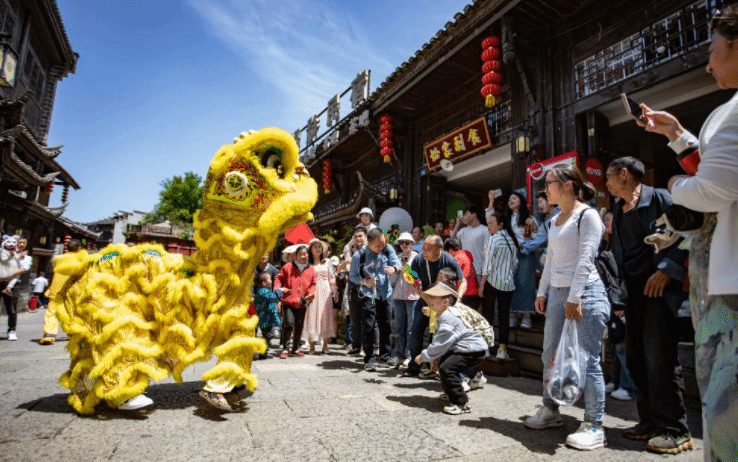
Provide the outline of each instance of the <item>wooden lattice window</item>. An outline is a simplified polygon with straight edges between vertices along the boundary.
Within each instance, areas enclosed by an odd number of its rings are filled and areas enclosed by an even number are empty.
[[[574,69],[574,92],[576,98],[582,98],[672,59],[708,42],[710,38],[708,24],[710,16],[714,10],[720,7],[723,2],[719,0],[700,0],[685,7],[673,14],[656,22],[634,34],[614,44],[575,64]]]

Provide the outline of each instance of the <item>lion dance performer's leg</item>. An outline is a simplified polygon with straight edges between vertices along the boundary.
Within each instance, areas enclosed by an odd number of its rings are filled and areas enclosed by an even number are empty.
[[[267,349],[263,339],[256,338],[255,334],[258,318],[248,313],[251,300],[250,288],[256,260],[254,256],[263,251],[265,245],[261,237],[256,237],[253,230],[242,235],[224,233],[233,240],[222,239],[206,241],[204,248],[218,247],[220,259],[210,259],[207,270],[212,276],[212,281],[220,287],[219,297],[206,305],[203,310],[207,315],[197,329],[198,336],[201,340],[199,348],[205,350],[205,340],[213,339],[209,347],[219,357],[216,365],[202,376],[206,383],[201,394],[211,405],[229,411],[230,407],[222,395],[231,392],[234,387],[244,385],[250,391],[255,390],[258,384],[256,376],[250,372],[254,352],[262,353]],[[202,235],[208,235],[207,231],[203,230]]]

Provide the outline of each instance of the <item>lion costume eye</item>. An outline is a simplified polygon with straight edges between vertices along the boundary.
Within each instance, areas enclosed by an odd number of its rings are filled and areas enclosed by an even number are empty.
[[[228,173],[227,173],[224,179],[224,187],[228,193],[235,196],[239,196],[243,194],[248,188],[248,179],[246,175],[241,172],[237,171],[233,171]]]
[[[281,152],[274,150],[270,149],[263,154],[261,158],[261,163],[263,167],[275,169],[280,178],[284,178],[284,168],[281,157]]]

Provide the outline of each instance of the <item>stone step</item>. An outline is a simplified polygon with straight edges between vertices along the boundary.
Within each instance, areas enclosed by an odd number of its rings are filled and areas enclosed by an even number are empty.
[[[504,377],[511,376],[517,376],[520,372],[518,359],[510,358],[503,360],[498,359],[493,356],[492,357],[486,358],[480,369],[486,374],[494,376],[500,376]]]

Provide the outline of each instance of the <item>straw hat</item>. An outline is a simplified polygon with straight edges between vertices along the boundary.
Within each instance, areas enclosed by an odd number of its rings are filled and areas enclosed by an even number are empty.
[[[315,243],[320,243],[322,246],[323,253],[323,257],[325,257],[325,255],[328,250],[329,246],[326,242],[321,240],[317,238],[312,238],[307,245],[308,250],[310,253],[310,250]]]
[[[456,297],[454,298],[459,298],[458,292],[453,289],[444,283],[437,283],[427,290],[423,292],[425,294],[429,296],[441,297],[445,297],[450,295]]]

